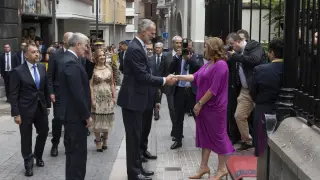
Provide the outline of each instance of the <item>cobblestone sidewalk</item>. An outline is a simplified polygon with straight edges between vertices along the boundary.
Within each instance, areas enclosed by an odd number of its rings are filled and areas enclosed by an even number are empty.
[[[166,98],[162,98],[162,105],[160,114],[161,116],[160,120],[153,122],[151,133],[149,137],[149,149],[152,154],[156,154],[159,158],[156,160],[149,160],[149,162],[145,164],[146,169],[155,171],[155,175],[151,178],[158,180],[183,180],[188,179],[188,176],[192,175],[197,172],[200,164],[201,158],[201,150],[195,147],[195,120],[191,117],[185,116],[184,127],[184,132],[183,147],[177,150],[169,150],[172,143],[172,139],[170,136],[171,127],[172,127],[170,119],[167,105]],[[115,162],[109,179],[112,180],[127,180],[126,171],[125,148],[125,139],[121,142],[121,146],[117,158]],[[217,155],[212,153],[209,163],[210,164],[211,174],[214,174],[217,167]],[[207,175],[203,177],[207,179]]]

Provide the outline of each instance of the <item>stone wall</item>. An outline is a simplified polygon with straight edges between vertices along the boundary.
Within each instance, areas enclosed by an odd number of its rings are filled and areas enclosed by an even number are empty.
[[[319,169],[320,165],[320,129],[315,127],[310,127],[306,125],[305,119],[292,117],[284,120],[279,127],[273,134],[269,136],[269,140],[268,144],[270,148],[270,163],[269,180],[318,180],[320,177],[320,173]]]
[[[12,49],[12,51],[17,51],[19,48],[18,38],[20,33],[19,22],[18,6],[20,1],[18,0],[1,0],[0,3],[0,48],[1,48],[0,52],[4,51],[2,49],[4,44],[10,44]]]

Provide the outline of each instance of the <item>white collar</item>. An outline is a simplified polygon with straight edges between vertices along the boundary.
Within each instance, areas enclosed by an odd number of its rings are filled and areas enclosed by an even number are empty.
[[[70,49],[66,50],[70,52],[73,54],[78,58],[78,57],[75,52]]]
[[[173,48],[172,53],[173,58],[176,54],[176,52]]]
[[[140,38],[136,36],[136,37],[141,44],[143,48],[145,48],[145,44]]]
[[[30,62],[26,60],[26,62],[28,66],[29,69],[32,69],[34,65],[30,63]],[[37,64],[35,63],[36,68],[37,66]]]

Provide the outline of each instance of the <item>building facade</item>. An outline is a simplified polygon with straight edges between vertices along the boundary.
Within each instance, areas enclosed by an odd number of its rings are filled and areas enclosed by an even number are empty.
[[[99,18],[98,25],[99,26],[97,26],[96,21],[91,21],[90,24],[90,38],[92,39],[101,38],[105,40],[105,46],[109,46],[113,44],[117,45],[120,41],[124,40],[126,24],[126,0],[94,0],[94,7],[91,9],[95,17],[96,15],[96,3],[98,3],[98,8],[99,12],[98,14]],[[97,33],[97,28],[98,27],[98,36]]]
[[[126,3],[126,26],[124,40],[132,40],[135,36],[137,32],[138,19],[136,17],[138,16],[139,6],[137,2],[140,2],[140,0],[127,0]]]
[[[157,7],[158,11],[158,15],[160,27],[161,34],[168,33],[168,37],[161,37],[167,49],[172,47],[172,38],[177,35],[181,36],[183,38],[188,38],[193,40],[194,44],[194,48],[196,52],[202,54],[203,52],[203,47],[205,35],[205,7],[207,1],[203,0],[158,0],[158,5]]]
[[[3,0],[1,1],[0,2],[0,47],[1,48],[0,52],[3,52],[3,45],[6,44],[10,44],[13,51],[17,51],[19,47],[19,39],[21,35],[20,29],[20,25],[19,20],[20,22],[19,11],[19,6],[20,0]]]

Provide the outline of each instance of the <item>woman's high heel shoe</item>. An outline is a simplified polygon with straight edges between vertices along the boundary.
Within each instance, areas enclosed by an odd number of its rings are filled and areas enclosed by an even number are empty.
[[[95,140],[96,146],[97,151],[99,152],[103,152],[103,150],[101,140],[99,141]]]
[[[227,170],[223,171],[219,171],[219,170],[215,173],[217,174],[213,176],[210,180],[222,180],[223,177],[226,177],[226,180],[228,180],[228,171]]]
[[[206,174],[208,174],[208,178],[210,178],[210,169],[208,168],[204,169],[200,169],[196,175],[188,177],[190,178],[188,179],[201,179],[203,175],[204,176]]]

